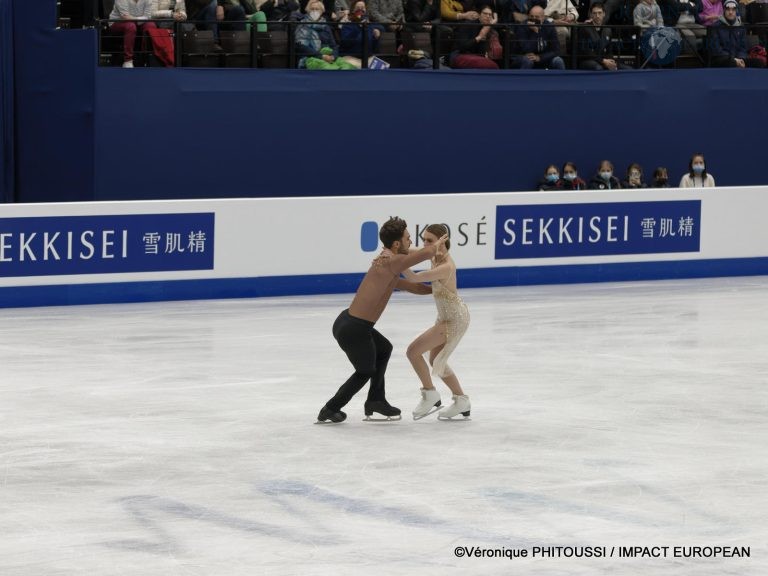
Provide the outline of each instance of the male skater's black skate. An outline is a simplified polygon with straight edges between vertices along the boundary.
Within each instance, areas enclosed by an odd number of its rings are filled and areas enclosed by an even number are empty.
[[[347,416],[344,412],[340,410],[336,412],[334,412],[325,405],[319,412],[316,424],[335,424],[343,422]]]
[[[367,401],[364,407],[365,413],[365,417],[364,421],[376,421],[380,422],[401,420],[401,409],[392,406],[385,400],[379,400],[377,401]],[[370,417],[375,413],[381,414],[387,418],[374,418]]]

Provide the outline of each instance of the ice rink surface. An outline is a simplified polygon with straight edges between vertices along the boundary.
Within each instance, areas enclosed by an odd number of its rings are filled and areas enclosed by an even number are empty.
[[[0,310],[0,575],[5,576],[217,575],[238,576],[514,574],[542,576],[765,576],[768,568],[768,277],[522,287],[462,290],[473,320],[451,363],[473,403],[469,422],[413,421],[409,414],[419,399],[419,384],[404,354],[408,343],[435,320],[432,297],[396,293],[377,327],[395,345],[387,380],[388,399],[405,413],[402,422],[362,423],[364,390],[347,407],[348,421],[334,426],[313,425],[318,411],[352,370],[330,333],[334,318],[351,301],[348,295]],[[674,558],[673,547],[750,547],[751,558]],[[562,547],[563,552],[601,546],[615,557],[531,558],[535,547]],[[617,558],[620,546],[669,547],[666,558]],[[527,551],[528,558],[456,557],[470,550]],[[445,404],[451,400],[446,388],[438,383]]]

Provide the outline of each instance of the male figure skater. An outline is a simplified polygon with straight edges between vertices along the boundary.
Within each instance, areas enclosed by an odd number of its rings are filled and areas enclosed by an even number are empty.
[[[403,289],[416,294],[431,294],[431,288],[425,285],[406,281],[400,277],[401,272],[423,261],[430,260],[443,246],[449,235],[444,235],[436,243],[416,251],[410,252],[411,241],[406,222],[398,217],[392,217],[380,228],[379,237],[385,248],[373,261],[371,266],[361,282],[349,308],[341,312],[333,326],[333,335],[356,370],[320,411],[318,417],[318,423],[343,422],[347,416],[341,410],[364,385],[370,379],[369,393],[365,406],[365,414],[368,420],[374,412],[386,416],[387,420],[399,420],[401,411],[389,404],[385,398],[385,372],[393,345],[373,327],[383,312],[395,288]]]

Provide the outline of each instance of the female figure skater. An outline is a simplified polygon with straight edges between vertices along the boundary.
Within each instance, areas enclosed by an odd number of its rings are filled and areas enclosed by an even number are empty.
[[[441,378],[451,391],[453,396],[453,404],[438,414],[438,419],[451,419],[460,414],[467,418],[470,414],[471,405],[469,397],[465,394],[455,374],[446,362],[468,328],[470,318],[467,306],[457,294],[456,266],[449,252],[450,240],[446,240],[444,245],[438,247],[430,270],[415,273],[410,268],[403,272],[406,279],[418,282],[431,282],[433,295],[437,306],[438,315],[435,325],[417,337],[408,347],[407,356],[420,380],[422,400],[413,411],[414,420],[420,419],[440,409],[441,405],[440,395],[434,387],[428,366],[423,356],[427,352],[435,375]],[[436,244],[440,238],[447,234],[447,228],[440,224],[432,224],[426,228],[423,237],[426,247]]]

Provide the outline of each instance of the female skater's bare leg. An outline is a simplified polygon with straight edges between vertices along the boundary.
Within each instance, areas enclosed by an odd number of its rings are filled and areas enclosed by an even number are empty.
[[[437,324],[426,331],[416,338],[409,346],[406,353],[408,358],[421,382],[422,388],[429,390],[434,388],[430,373],[430,369],[424,358],[424,354],[433,349],[439,346],[444,346],[446,339],[445,327],[443,323]]]
[[[435,390],[430,373],[430,369],[424,358],[425,353],[437,347],[442,347],[446,340],[445,328],[444,324],[438,324],[427,330],[413,341],[407,351],[407,355],[422,384],[421,393],[422,399],[413,411],[414,420],[420,419],[438,410],[442,405],[439,393]]]

